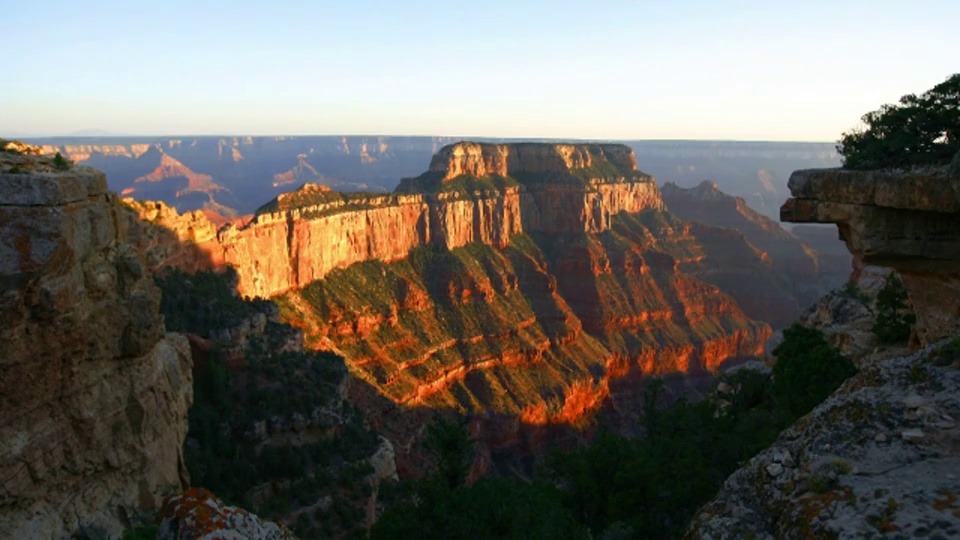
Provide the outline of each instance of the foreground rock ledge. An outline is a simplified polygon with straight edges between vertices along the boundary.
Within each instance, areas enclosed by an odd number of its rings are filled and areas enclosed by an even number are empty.
[[[916,332],[919,342],[925,345],[960,332],[960,177],[950,175],[944,166],[909,170],[857,171],[838,169],[803,170],[794,172],[788,183],[793,197],[781,207],[781,221],[797,223],[837,223],[840,236],[852,253],[866,264],[891,267],[900,273],[918,317]]]
[[[106,187],[104,175],[90,168],[74,167],[66,171],[55,171],[50,160],[20,149],[17,154],[0,151],[0,185],[0,511],[0,538],[117,537],[126,528],[152,519],[163,497],[184,487],[187,475],[182,458],[182,443],[187,431],[187,412],[192,401],[192,363],[188,341],[181,335],[166,334],[159,312],[159,292],[137,251],[127,243],[126,210]]]
[[[952,538],[960,537],[960,368],[960,342],[944,342],[906,357],[889,359],[865,368],[843,385],[834,395],[781,434],[775,443],[728,478],[717,497],[701,509],[693,521],[686,538],[734,539],[743,538],[867,538],[873,536]]]

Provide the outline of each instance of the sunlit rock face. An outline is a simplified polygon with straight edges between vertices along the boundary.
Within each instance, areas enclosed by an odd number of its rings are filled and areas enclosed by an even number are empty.
[[[115,536],[132,524],[151,518],[164,495],[187,484],[181,449],[187,430],[187,411],[192,401],[191,355],[185,337],[166,333],[159,312],[159,293],[143,261],[129,242],[124,214],[130,214],[107,188],[103,174],[87,168],[54,169],[52,160],[31,155],[35,152],[20,149],[19,153],[0,152],[0,282],[0,458],[0,531],[12,538],[61,538],[85,529]]]
[[[238,270],[241,295],[270,296],[303,287],[337,269],[368,260],[394,261],[402,259],[415,247],[435,244],[451,249],[476,242],[499,247],[507,246],[511,235],[529,232],[601,232],[609,229],[612,218],[620,212],[634,213],[650,208],[663,208],[658,188],[651,178],[637,171],[631,149],[621,145],[555,145],[541,144],[495,145],[461,143],[445,147],[434,159],[430,170],[420,177],[403,181],[396,195],[342,194],[311,184],[283,195],[261,208],[251,222],[243,227],[228,226],[213,235],[214,229],[198,211],[181,215],[163,203],[127,202],[138,211],[139,218],[176,232],[177,241],[164,246],[149,238],[144,239],[155,264],[186,264],[195,259],[234,266]],[[514,174],[520,176],[497,189],[449,190],[448,181],[475,173],[487,175]]]
[[[950,175],[945,167],[912,170],[852,171],[837,169],[797,170],[788,183],[794,196],[781,209],[782,220],[800,223],[835,223],[849,250],[865,264],[892,267],[900,273],[917,316],[916,335],[922,345],[960,332],[960,198],[960,178]]]

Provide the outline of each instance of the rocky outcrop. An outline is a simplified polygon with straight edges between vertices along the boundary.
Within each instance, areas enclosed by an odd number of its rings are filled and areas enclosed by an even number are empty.
[[[123,214],[129,213],[107,189],[104,174],[81,166],[56,171],[51,160],[23,151],[0,154],[0,210],[0,405],[0,536],[12,538],[59,538],[71,535],[116,536],[126,528],[152,518],[163,497],[187,485],[181,447],[187,431],[187,412],[192,400],[191,354],[185,337],[166,333],[159,311],[160,294],[137,251],[128,242],[128,231]]]
[[[960,205],[960,177],[951,176],[945,167],[909,170],[859,171],[832,169],[796,171],[788,183],[794,198],[787,201],[781,210],[781,220],[800,223],[836,223],[850,251],[866,264],[892,267],[900,273],[917,316],[915,332],[920,343],[927,344],[960,332]]]
[[[433,156],[428,172],[441,174],[443,181],[448,181],[463,175],[478,177],[494,176],[521,177],[526,174],[567,173],[571,170],[591,168],[602,163],[611,165],[625,177],[636,172],[636,161],[634,153],[629,147],[619,144],[564,144],[530,143],[501,144],[462,142],[444,147]]]
[[[651,178],[637,171],[631,150],[621,145],[586,146],[530,144],[496,146],[461,143],[441,150],[425,177],[430,180],[439,172],[444,180],[462,169],[481,173],[487,169],[525,175],[524,183],[482,190],[433,186],[434,192],[384,195],[341,194],[309,184],[264,206],[249,224],[239,228],[229,225],[212,234],[214,228],[198,211],[181,216],[165,204],[128,202],[145,222],[174,231],[176,240],[160,244],[153,238],[142,238],[150,260],[161,266],[189,261],[209,261],[215,265],[231,265],[238,271],[241,295],[267,297],[303,287],[337,269],[368,260],[395,261],[405,258],[417,246],[436,245],[451,249],[477,242],[504,248],[512,235],[527,232],[602,232],[609,229],[615,214],[662,207],[658,188]],[[488,150],[472,158],[456,156],[475,147]],[[427,187],[425,180],[407,184],[406,190]],[[500,154],[505,155],[503,168],[496,169]],[[553,175],[560,174],[567,180],[558,183]],[[569,163],[579,168],[564,169]]]
[[[935,345],[914,354],[867,365],[822,404],[780,435],[776,442],[727,479],[718,497],[701,509],[687,534],[688,538],[734,539],[739,538],[865,538],[874,536],[950,538],[960,536],[960,478],[957,473],[960,468],[960,430],[955,419],[960,418],[960,342]]]
[[[156,540],[200,540],[226,538],[241,540],[296,540],[296,536],[283,525],[262,519],[241,508],[227,505],[212,493],[202,488],[192,488],[179,494],[166,498],[159,514],[160,525]]]

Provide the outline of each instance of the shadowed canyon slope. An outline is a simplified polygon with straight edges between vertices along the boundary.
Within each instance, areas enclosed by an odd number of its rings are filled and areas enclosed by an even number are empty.
[[[795,321],[803,309],[812,304],[824,294],[847,281],[851,268],[851,259],[834,232],[818,237],[807,233],[808,240],[813,246],[803,242],[772,220],[748,207],[742,198],[728,195],[720,191],[716,183],[705,181],[695,188],[683,189],[672,183],[666,183],[663,188],[663,199],[671,213],[685,220],[739,232],[747,242],[761,253],[763,265],[751,265],[748,260],[725,265],[716,272],[702,274],[703,279],[718,286],[735,297],[740,305],[749,316],[769,321],[776,326],[785,326]],[[702,242],[709,245],[709,235],[703,235]],[[830,251],[827,256],[821,256],[821,250]]]

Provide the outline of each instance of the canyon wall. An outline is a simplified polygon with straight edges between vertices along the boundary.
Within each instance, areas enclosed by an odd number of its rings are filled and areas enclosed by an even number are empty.
[[[187,413],[192,401],[192,359],[185,337],[166,333],[159,311],[160,294],[138,252],[129,244],[124,207],[107,189],[105,175],[89,168],[53,169],[51,159],[36,157],[37,149],[8,146],[11,151],[0,152],[0,234],[0,400],[0,536],[15,538],[59,538],[69,534],[90,537],[117,537],[125,528],[151,520],[163,497],[188,485],[181,446],[187,431]]]
[[[724,194],[712,181],[705,181],[695,188],[686,189],[668,182],[663,187],[663,199],[671,213],[685,220],[727,229],[731,235],[740,235],[755,248],[764,260],[764,265],[737,264],[733,259],[716,272],[697,274],[733,295],[749,316],[767,321],[778,327],[790,326],[805,308],[813,304],[823,295],[846,282],[851,272],[851,257],[834,233],[820,238],[814,237],[814,246],[805,243],[783,228],[776,222],[756,212],[747,206],[742,198]],[[721,240],[717,242],[731,247],[737,243],[729,238]],[[700,234],[701,242],[709,243],[708,235]],[[830,252],[826,257],[821,256],[820,248]],[[723,233],[713,232],[709,236],[718,237]],[[843,253],[834,255],[837,250]]]
[[[433,244],[452,249],[476,242],[499,247],[506,247],[511,235],[527,232],[600,232],[610,229],[612,217],[621,212],[637,212],[649,208],[662,208],[659,191],[652,179],[637,171],[632,152],[621,145],[600,145],[580,150],[570,145],[477,145],[462,143],[446,147],[435,157],[426,178],[433,179],[439,171],[443,179],[433,192],[409,193],[413,188],[426,186],[416,178],[407,183],[404,194],[343,196],[313,183],[278,197],[244,226],[228,225],[217,231],[199,211],[181,215],[163,203],[126,201],[137,213],[139,219],[174,232],[175,242],[162,243],[163,238],[140,238],[155,265],[231,265],[237,269],[241,295],[267,297],[303,287],[337,269],[368,260],[395,261],[405,258],[413,248]],[[444,184],[458,171],[539,175],[533,179],[494,190],[448,190]],[[565,169],[567,163],[591,168]],[[555,175],[545,181],[541,174]],[[581,171],[582,179],[570,174]],[[484,152],[470,153],[476,147]],[[515,146],[524,150],[510,152]]]
[[[861,171],[822,169],[797,171],[790,177],[789,186],[794,197],[786,202],[781,210],[781,220],[798,223],[835,223],[849,250],[865,264],[892,267],[900,273],[917,317],[915,332],[920,343],[926,345],[960,332],[960,178],[943,166],[910,170]]]

